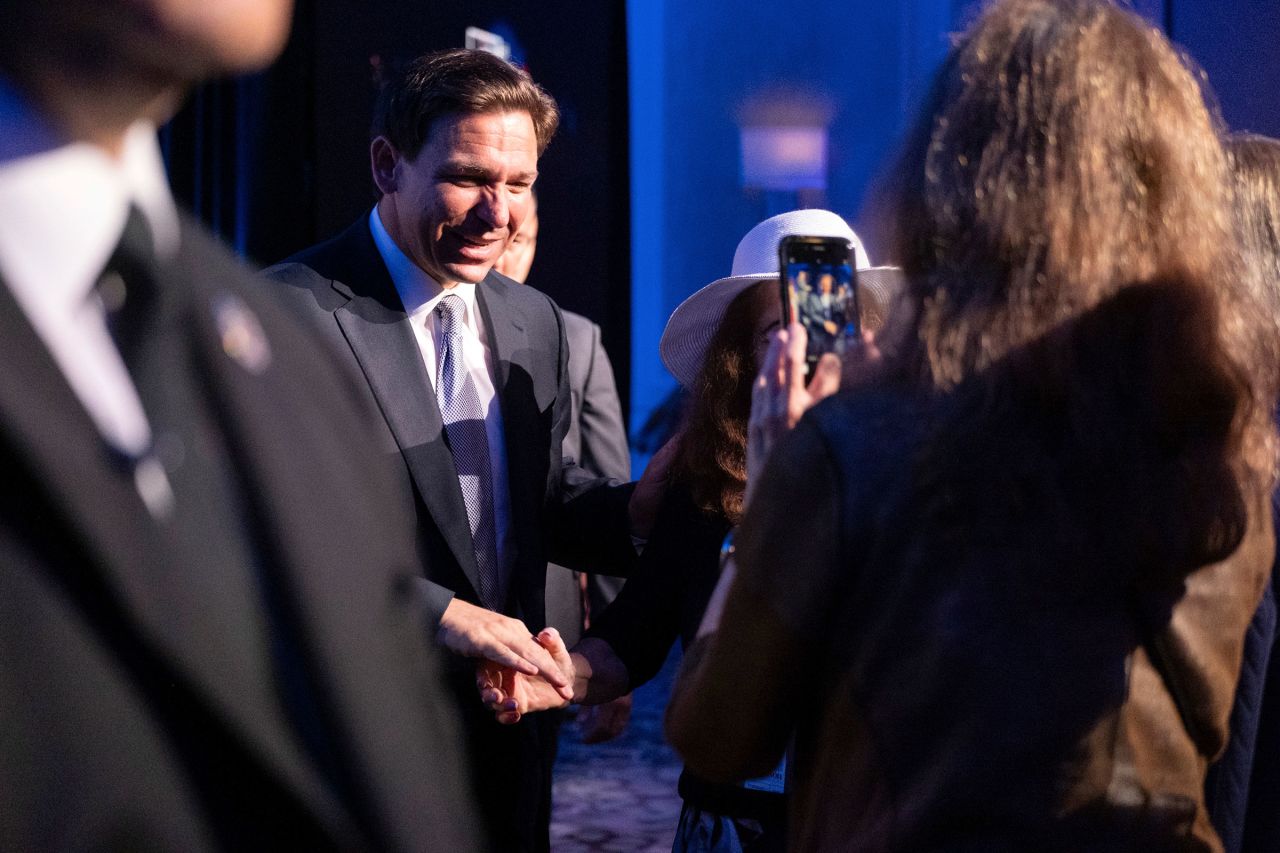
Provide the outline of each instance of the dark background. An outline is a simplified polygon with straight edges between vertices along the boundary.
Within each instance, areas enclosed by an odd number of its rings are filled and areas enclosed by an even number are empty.
[[[601,324],[633,432],[676,384],[657,359],[657,344],[669,314],[688,294],[727,273],[737,241],[753,224],[773,212],[811,203],[842,214],[863,237],[874,263],[892,262],[875,243],[866,200],[956,30],[962,29],[977,8],[977,0],[802,0],[789,4],[763,0],[298,0],[293,36],[282,58],[266,74],[200,89],[163,136],[176,194],[246,256],[269,264],[344,227],[374,202],[367,161],[367,136],[377,65],[435,48],[460,46],[468,24],[495,31],[514,44],[514,56],[560,101],[564,126],[541,162],[542,235],[530,283]],[[1182,46],[1205,68],[1229,128],[1280,136],[1280,0],[1125,0]],[[808,195],[767,193],[745,185],[738,137],[749,105],[789,106],[798,98],[825,104],[829,158],[825,189]]]

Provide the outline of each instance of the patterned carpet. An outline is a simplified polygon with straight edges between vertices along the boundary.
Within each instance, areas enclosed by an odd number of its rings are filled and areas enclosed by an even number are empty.
[[[552,853],[593,853],[597,851],[636,853],[669,853],[681,805],[676,789],[681,763],[662,737],[662,716],[680,658],[676,650],[655,679],[636,691],[631,723],[621,737],[605,744],[583,745],[573,722],[564,725],[555,773],[551,845]]]

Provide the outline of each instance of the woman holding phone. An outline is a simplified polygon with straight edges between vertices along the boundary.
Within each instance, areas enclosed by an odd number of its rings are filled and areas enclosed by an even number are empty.
[[[778,257],[779,239],[796,233],[848,240],[860,268],[863,303],[873,317],[884,316],[896,278],[893,270],[870,268],[858,239],[840,216],[823,210],[800,210],[778,215],[755,226],[738,245],[731,274],[700,289],[674,310],[659,346],[666,367],[691,394],[682,429],[662,453],[673,454],[665,499],[641,559],[644,564],[609,607],[594,619],[589,633],[571,652],[576,668],[575,701],[595,705],[635,689],[657,674],[676,640],[690,642],[719,575],[721,541],[741,517],[746,470],[747,429],[753,383],[771,332],[779,327],[781,315]],[[783,775],[776,766],[742,784],[715,784],[685,770],[678,785],[684,804],[673,850],[761,853],[786,849]],[[820,387],[835,387],[840,365],[833,359],[821,366],[813,381]]]
[[[795,850],[1217,850],[1202,794],[1206,765],[1223,748],[1246,628],[1269,572],[1274,545],[1268,503],[1275,467],[1275,338],[1240,262],[1231,219],[1226,158],[1196,78],[1157,29],[1106,0],[995,0],[952,48],[899,164],[890,222],[909,285],[881,336],[878,377],[817,404],[772,448],[775,427],[795,423],[811,394],[799,380],[805,337],[798,325],[779,335],[766,356],[752,411],[751,495],[732,561],[718,585],[667,710],[667,733],[693,772],[720,781],[752,776],[790,756],[789,845]]]

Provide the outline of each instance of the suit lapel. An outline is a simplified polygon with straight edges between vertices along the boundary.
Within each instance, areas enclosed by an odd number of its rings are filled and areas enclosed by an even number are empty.
[[[335,311],[336,319],[361,368],[394,437],[421,498],[466,577],[476,590],[479,586],[479,576],[465,508],[452,455],[446,443],[439,408],[413,332],[392,282],[363,220],[343,237],[351,262],[349,276],[357,285],[335,279],[332,287],[350,301]]]
[[[512,589],[520,592],[519,578],[526,568],[523,564],[526,553],[522,546],[539,540],[530,528],[536,521],[530,509],[541,506],[544,483],[534,472],[531,456],[537,453],[535,437],[545,432],[545,428],[529,420],[529,414],[539,411],[531,387],[532,365],[525,317],[507,296],[506,289],[512,287],[491,272],[477,287],[477,303],[483,319],[495,373],[495,389],[501,410],[508,471],[507,476],[510,499],[511,523],[514,534],[511,538]],[[539,564],[535,569],[540,572],[544,569]]]
[[[525,318],[504,295],[508,286],[491,273],[477,287],[477,299],[484,322],[497,374],[495,378],[500,400],[504,401],[508,389],[513,363],[522,366],[528,351],[528,339],[525,327]]]

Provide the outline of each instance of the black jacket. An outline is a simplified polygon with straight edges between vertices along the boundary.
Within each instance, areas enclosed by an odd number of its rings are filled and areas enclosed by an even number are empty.
[[[360,440],[370,420],[362,399],[340,370],[315,370],[332,356],[253,284],[249,274],[195,225],[184,222],[179,255],[160,269],[160,286],[180,304],[179,324],[169,332],[191,371],[184,376],[218,422],[246,504],[240,510],[259,543],[257,584],[273,596],[281,617],[259,641],[228,642],[214,628],[253,618],[222,578],[196,573],[201,561],[165,546],[125,467],[113,456],[6,287],[0,284],[0,466],[0,848],[5,849],[256,849],[291,843],[318,849],[472,849],[474,826],[459,755],[456,722],[444,694],[419,599],[411,595],[412,543],[396,514],[391,473],[380,455]],[[300,744],[306,739],[272,701],[271,642],[284,638],[313,684],[317,719],[337,765],[328,784]],[[270,358],[246,363],[225,335],[228,309],[240,325],[259,328]]]

